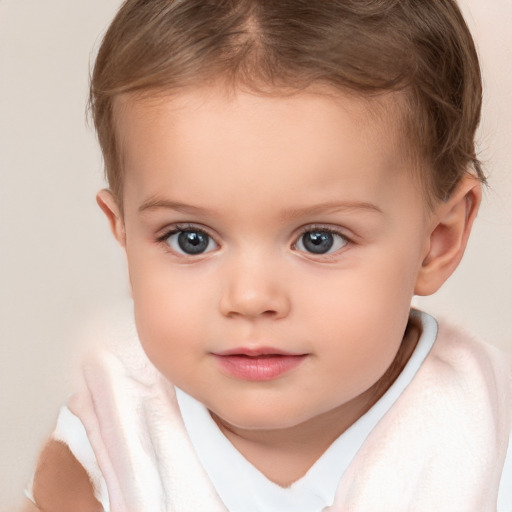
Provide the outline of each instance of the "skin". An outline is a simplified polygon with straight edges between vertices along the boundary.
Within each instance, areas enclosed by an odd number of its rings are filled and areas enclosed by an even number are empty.
[[[303,476],[329,445],[382,395],[405,364],[420,334],[419,326],[407,325],[412,295],[434,293],[454,270],[462,256],[481,197],[480,183],[470,176],[463,178],[449,200],[429,209],[404,150],[407,143],[394,125],[395,116],[372,112],[368,104],[337,92],[305,91],[290,95],[261,96],[239,91],[229,95],[220,88],[191,89],[176,96],[153,99],[121,98],[117,104],[118,136],[122,143],[124,181],[122,210],[107,189],[96,197],[127,257],[137,325],[142,344],[151,361],[173,383],[205,404],[226,436],[248,460],[274,482],[285,486]],[[241,380],[224,372],[214,354],[239,347],[259,348],[269,346],[303,356],[299,365],[277,378],[266,381]],[[197,255],[184,254],[177,242],[177,230],[201,231],[211,238],[207,251]],[[327,254],[312,254],[304,245],[304,232],[332,230],[334,247]],[[384,96],[380,112],[392,111],[393,96]]]
[[[39,510],[46,512],[101,512],[104,507],[94,498],[92,486],[85,470],[72,454],[66,445],[51,439],[45,446],[41,454],[34,478],[33,494],[38,506],[27,500],[22,512],[33,512]]]

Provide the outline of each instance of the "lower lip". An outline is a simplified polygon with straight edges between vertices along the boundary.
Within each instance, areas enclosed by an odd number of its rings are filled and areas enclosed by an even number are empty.
[[[242,355],[236,355],[220,356],[214,355],[222,369],[229,375],[242,380],[255,381],[263,381],[275,379],[281,376],[295,368],[302,363],[307,356],[305,355],[265,355],[253,357]]]

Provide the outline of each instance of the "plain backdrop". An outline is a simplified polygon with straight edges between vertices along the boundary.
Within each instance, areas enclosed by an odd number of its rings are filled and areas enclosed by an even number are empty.
[[[53,426],[58,409],[72,389],[71,369],[84,325],[128,295],[124,262],[95,203],[95,192],[103,186],[102,163],[93,132],[85,120],[89,65],[107,26],[120,2],[115,0],[0,0],[0,423],[0,512],[12,511],[33,468],[39,448]],[[512,141],[512,0],[462,0],[462,7],[475,36],[482,61],[485,86],[484,114],[479,138],[480,154],[491,181],[465,257],[456,273],[435,297],[417,299],[416,304],[432,313],[449,318],[512,354]]]

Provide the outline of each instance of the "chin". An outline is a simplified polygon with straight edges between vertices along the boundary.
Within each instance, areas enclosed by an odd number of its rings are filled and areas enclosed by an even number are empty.
[[[270,408],[267,406],[264,411],[262,408],[239,408],[235,411],[220,410],[217,412],[214,410],[210,411],[226,426],[231,426],[238,429],[249,430],[276,430],[290,428],[305,422],[308,418],[298,414],[294,414],[288,411],[276,408]]]

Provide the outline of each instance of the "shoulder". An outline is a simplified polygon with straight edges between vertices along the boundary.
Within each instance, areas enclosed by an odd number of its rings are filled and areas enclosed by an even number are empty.
[[[95,499],[92,486],[86,471],[71,452],[67,445],[59,441],[52,439],[45,444],[40,456],[34,478],[33,493],[38,508],[33,507],[32,510],[42,510],[50,512],[68,512],[72,510],[76,512],[101,512],[103,509],[100,503]]]
[[[512,375],[512,366],[508,356],[496,347],[476,338],[465,329],[451,325],[445,322],[440,322],[437,337],[431,353],[430,361],[436,361],[447,368],[459,372],[467,372],[474,377],[479,374],[486,379],[502,388],[508,389],[510,385],[510,379]]]

